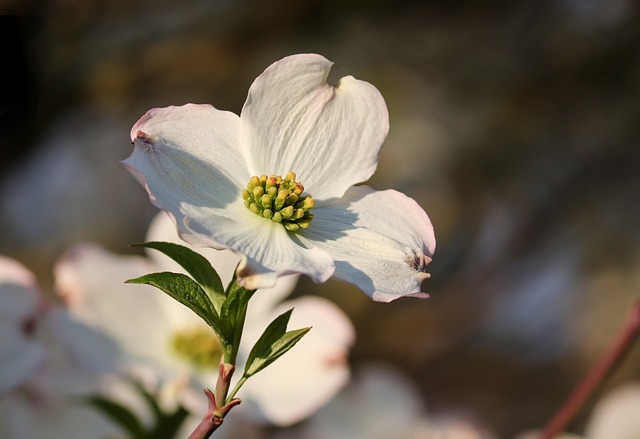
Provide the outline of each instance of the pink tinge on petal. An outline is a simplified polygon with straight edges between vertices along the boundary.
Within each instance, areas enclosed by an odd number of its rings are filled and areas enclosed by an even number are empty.
[[[430,294],[422,292],[417,292],[409,294],[408,294],[402,297],[410,297],[422,299],[427,299],[431,297]]]
[[[153,149],[154,144],[157,139],[157,137],[149,135],[141,130],[137,130],[135,138],[133,139],[134,145],[139,145],[143,146],[147,150]]]

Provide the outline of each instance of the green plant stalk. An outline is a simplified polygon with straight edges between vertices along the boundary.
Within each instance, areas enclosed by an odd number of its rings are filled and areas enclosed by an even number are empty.
[[[248,378],[247,376],[243,376],[236,384],[231,392],[228,397],[226,402],[227,404],[231,401],[232,401],[235,396],[244,383],[246,382]]]

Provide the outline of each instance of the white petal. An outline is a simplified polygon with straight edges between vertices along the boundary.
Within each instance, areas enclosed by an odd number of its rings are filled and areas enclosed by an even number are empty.
[[[0,395],[21,384],[37,371],[42,364],[45,357],[44,351],[41,345],[26,337],[18,326],[0,321],[0,333],[3,335],[0,338]]]
[[[351,438],[356,439],[387,438],[399,437],[398,432],[419,421],[424,411],[423,403],[415,385],[404,376],[393,370],[382,366],[367,365],[359,370],[358,374],[345,390],[315,416],[311,418],[308,424],[309,437],[315,437],[331,439]]]
[[[591,439],[634,439],[640,437],[640,418],[638,415],[640,412],[640,383],[633,383],[619,388],[605,396],[596,406],[587,426],[586,432],[586,436]]]
[[[290,274],[305,274],[317,282],[325,282],[333,274],[335,267],[332,259],[325,251],[318,248],[306,248],[299,243],[295,234],[290,234],[282,225],[256,215],[240,204],[237,208],[233,208],[235,219],[230,219],[207,214],[203,211],[191,214],[186,223],[191,241],[198,241],[204,245],[213,245],[217,242],[225,243],[229,247],[243,255],[237,270],[238,282],[247,289],[255,289],[275,286],[277,277]],[[214,239],[209,243],[210,236]]]
[[[206,163],[215,170],[215,178],[221,177],[229,180],[242,187],[247,184],[249,177],[246,166],[239,147],[239,136],[240,122],[238,116],[230,112],[219,110],[210,105],[187,104],[182,106],[173,106],[149,110],[131,129],[131,139],[137,147],[149,140],[147,147],[163,147],[176,148],[193,157]],[[140,132],[147,134],[141,137]]]
[[[352,324],[343,312],[329,301],[315,297],[305,297],[297,300],[286,302],[274,311],[271,318],[294,306],[288,330],[311,326],[311,331],[304,336],[302,340],[282,357],[262,371],[250,378],[241,391],[241,396],[255,404],[263,418],[277,425],[290,425],[309,416],[330,400],[349,379],[348,352],[354,342],[355,336]],[[261,327],[259,331],[252,333],[248,338],[257,338],[265,327]],[[247,320],[253,330],[257,329],[252,320]],[[244,343],[247,346],[253,343]]]
[[[70,314],[67,309],[54,309],[46,318],[45,322],[55,337],[58,343],[63,346],[71,361],[83,369],[94,373],[111,372],[119,370],[127,361],[126,355],[119,341],[115,339],[100,329],[85,323],[78,318]],[[110,324],[117,324],[116,321]]]
[[[112,338],[133,361],[144,359],[148,361],[162,362],[169,353],[170,326],[165,315],[163,301],[174,302],[168,296],[152,287],[144,285],[125,284],[126,280],[147,274],[153,270],[144,258],[133,256],[116,256],[96,245],[85,244],[74,247],[57,262],[54,268],[57,292],[63,298],[71,315],[85,325]],[[68,340],[72,344],[79,339]]]
[[[41,365],[45,357],[44,351],[41,345],[34,340],[30,333],[30,327],[39,323],[36,319],[38,318],[39,305],[43,303],[36,285],[35,278],[31,272],[18,262],[6,257],[0,257],[0,335],[0,389],[1,394],[22,383],[32,375]]]
[[[339,197],[352,185],[365,181],[371,176],[377,167],[378,155],[388,131],[388,114],[385,102],[376,88],[367,82],[357,80],[350,76],[343,77],[335,88],[326,82],[332,63],[320,55],[302,54],[285,58],[271,65],[252,84],[241,114],[241,141],[252,174],[283,175],[293,170],[308,192],[318,200]]]
[[[267,288],[260,288],[252,298],[248,316],[247,318],[253,318],[253,316],[261,316],[270,315],[275,306],[281,302],[285,298],[294,290],[299,278],[297,275],[288,275],[277,278],[276,283],[273,287]]]
[[[232,113],[219,111],[209,105],[187,105],[180,107],[171,107],[151,110],[132,127],[132,139],[135,147],[132,155],[122,163],[146,189],[153,204],[171,213],[175,218],[181,235],[189,232],[184,226],[184,217],[195,211],[206,210],[207,214],[228,215],[225,207],[236,204],[244,208],[241,193],[250,177],[238,146],[239,118]]]
[[[37,286],[35,276],[26,267],[14,260],[6,257],[0,256],[0,319],[5,321],[10,320],[15,322],[19,322],[36,314],[39,306],[43,304],[43,299]]]
[[[425,293],[420,292],[421,282],[430,276],[424,271],[435,249],[435,239],[432,225],[427,215],[417,203],[403,194],[392,190],[377,191],[365,186],[358,186],[349,190],[342,199],[316,208],[314,212],[315,217],[310,227],[300,234],[302,239],[325,250],[334,258],[336,266],[335,277],[355,285],[377,301],[388,302],[403,296],[428,297]]]

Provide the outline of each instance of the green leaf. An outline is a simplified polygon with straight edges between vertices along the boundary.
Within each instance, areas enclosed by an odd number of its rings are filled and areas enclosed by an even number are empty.
[[[135,279],[127,280],[127,283],[142,284],[146,284],[151,285],[161,290],[196,313],[201,318],[218,334],[224,344],[229,344],[229,339],[225,337],[225,332],[223,322],[210,299],[203,289],[192,279],[184,274],[167,272],[162,272],[145,275]]]
[[[306,328],[285,332],[293,309],[290,309],[273,320],[251,350],[247,360],[244,373],[244,377],[250,377],[265,368],[293,347],[311,328]]]
[[[118,403],[97,395],[93,395],[82,399],[120,426],[131,435],[131,439],[148,439],[147,433],[142,425],[135,415],[126,407]]]
[[[179,406],[174,413],[169,414],[165,413],[161,418],[159,418],[155,426],[149,435],[149,439],[173,439],[177,438],[177,433],[183,422],[188,417],[189,413],[183,406]]]
[[[226,337],[229,342],[227,348],[225,362],[235,364],[235,360],[237,355],[241,339],[249,301],[256,290],[249,290],[239,286],[235,280],[235,274],[233,279],[227,290],[227,296],[225,301],[222,305],[220,316]]]
[[[185,269],[191,276],[205,291],[208,295],[219,313],[222,304],[225,299],[225,291],[219,276],[208,260],[200,254],[184,246],[175,243],[154,241],[145,243],[133,244],[131,245],[142,247],[156,249],[172,259]]]

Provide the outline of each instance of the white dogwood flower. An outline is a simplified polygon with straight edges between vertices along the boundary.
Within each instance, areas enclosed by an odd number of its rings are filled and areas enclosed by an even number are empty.
[[[349,76],[341,78],[336,86],[328,85],[327,79],[332,63],[320,55],[303,54],[286,57],[267,68],[252,84],[240,116],[205,105],[190,104],[149,110],[131,129],[134,152],[123,163],[147,190],[153,203],[173,216],[181,237],[191,244],[231,250],[242,257],[237,273],[240,284],[250,289],[274,286],[276,277],[294,273],[309,275],[315,282],[323,282],[332,276],[355,285],[377,301],[388,302],[402,296],[428,297],[419,290],[435,248],[433,228],[427,214],[415,201],[394,190],[376,191],[366,186],[353,186],[369,179],[377,167],[378,155],[388,133],[388,112],[383,98],[374,86]]]

